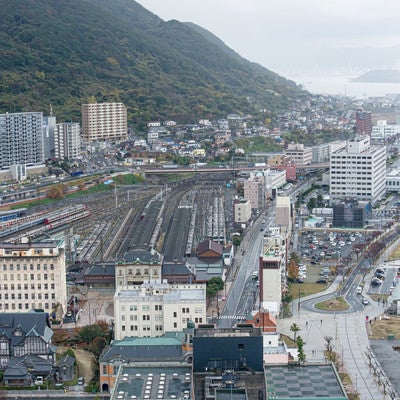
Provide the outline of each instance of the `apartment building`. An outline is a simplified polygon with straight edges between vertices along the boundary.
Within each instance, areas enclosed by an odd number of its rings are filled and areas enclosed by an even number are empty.
[[[131,336],[146,337],[162,336],[166,332],[177,332],[182,331],[190,320],[196,325],[206,323],[206,284],[169,284],[165,281],[158,280],[154,280],[142,284],[119,288],[114,295],[115,335],[115,340],[121,340],[125,337]]]
[[[55,151],[55,157],[58,159],[63,159],[65,158],[71,160],[76,159],[80,156],[81,152],[81,148],[80,127],[79,123],[67,122],[69,123],[60,123],[56,125],[56,129],[54,137]]]
[[[361,111],[363,110],[358,110],[356,113],[356,131],[358,135],[371,135],[372,131],[372,116],[371,112]]]
[[[82,137],[84,141],[89,142],[95,141],[126,140],[127,136],[127,110],[123,103],[93,103],[89,104],[83,104],[81,108],[82,118]]]
[[[330,202],[333,204],[345,200],[354,200],[369,201],[373,205],[385,195],[386,187],[386,146],[371,146],[369,136],[358,136],[348,142],[346,148],[331,155],[330,166]]]
[[[0,243],[0,312],[26,312],[33,309],[41,309],[50,314],[57,311],[61,316],[67,303],[66,278],[65,253],[63,248],[57,241],[48,241],[50,242],[14,244],[10,243]]]
[[[0,114],[0,169],[8,169],[13,165],[23,164],[27,166],[43,165],[45,158],[44,154],[43,133],[43,116],[41,112],[26,112],[24,113],[14,113]]]

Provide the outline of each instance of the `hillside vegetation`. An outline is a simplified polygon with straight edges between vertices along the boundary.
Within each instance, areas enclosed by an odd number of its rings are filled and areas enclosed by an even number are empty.
[[[47,115],[51,103],[58,120],[80,120],[81,103],[94,102],[122,101],[127,105],[129,122],[140,125],[154,119],[173,119],[183,122],[188,122],[200,117],[211,118],[238,112],[254,114],[265,108],[267,115],[271,115],[307,95],[293,83],[258,65],[245,60],[210,33],[194,25],[171,21],[165,22],[132,0],[0,0],[2,15],[0,19],[0,112],[42,111]]]

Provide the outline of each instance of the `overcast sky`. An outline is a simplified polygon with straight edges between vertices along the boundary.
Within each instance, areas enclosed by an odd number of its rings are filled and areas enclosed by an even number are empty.
[[[400,0],[228,0],[136,0],[143,6],[164,20],[175,19],[182,22],[193,22],[210,31],[221,39],[230,47],[248,60],[257,62],[279,73],[306,67],[328,59],[332,53],[343,47],[362,47],[371,46],[378,48],[400,45]],[[337,53],[337,57],[344,57],[341,53]]]

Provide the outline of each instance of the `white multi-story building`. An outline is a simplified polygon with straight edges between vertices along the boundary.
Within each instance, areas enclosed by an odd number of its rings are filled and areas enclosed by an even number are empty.
[[[149,336],[153,337],[162,335],[166,332],[172,332],[182,331],[187,326],[188,320],[194,322],[196,326],[206,322],[206,284],[169,284],[165,281],[158,280],[146,282],[140,285],[134,285],[117,290],[114,297],[115,333],[115,339],[120,340],[128,336],[133,336],[144,337]]]
[[[246,226],[250,219],[252,214],[252,209],[250,201],[245,199],[235,199],[233,203],[233,215],[234,223],[239,224]]]
[[[23,164],[29,166],[42,165],[44,161],[43,126],[43,117],[41,112],[26,112],[24,113],[14,113],[0,114],[0,169],[8,169],[13,165]]]
[[[82,136],[84,140],[88,142],[95,141],[122,140],[126,140],[127,136],[127,110],[123,103],[91,103],[89,104],[83,104],[81,108],[82,116]]]
[[[378,201],[385,195],[386,185],[386,146],[371,146],[369,136],[358,136],[352,140],[348,141],[346,149],[341,150],[331,155],[330,166],[330,201],[332,204],[345,200],[357,199],[356,200],[368,201],[374,204]]]
[[[267,198],[272,197],[273,193],[274,189],[275,191],[283,186],[287,183],[286,175],[286,171],[285,170],[273,169],[268,169],[266,172],[265,178],[266,184],[266,192]]]
[[[304,144],[295,143],[291,143],[285,151],[285,155],[290,156],[292,161],[293,162],[298,166],[302,166],[311,164],[312,158],[312,148],[308,148],[304,146]]]
[[[81,153],[80,127],[79,123],[74,123],[71,122],[67,123],[60,123],[56,125],[56,131],[54,136],[55,150],[55,157],[59,159],[75,159],[79,157]]]
[[[399,193],[400,191],[400,171],[398,170],[393,170],[389,172],[388,172],[386,176],[386,189],[388,192],[392,192]]]
[[[264,238],[262,253],[259,260],[259,269],[258,273],[259,279],[259,284],[260,308],[269,311],[271,314],[276,315],[281,311],[281,305],[282,291],[285,286],[286,280],[286,251],[285,240],[282,238],[279,227],[272,227]]]
[[[380,140],[384,142],[391,137],[395,136],[400,134],[400,125],[391,124],[387,124],[387,120],[378,120],[376,126],[372,127],[371,139]]]
[[[67,301],[65,255],[64,249],[58,242],[52,241],[51,242],[14,244],[0,243],[0,312],[26,312],[33,309],[41,309],[50,314],[54,312],[61,313],[66,310]]]

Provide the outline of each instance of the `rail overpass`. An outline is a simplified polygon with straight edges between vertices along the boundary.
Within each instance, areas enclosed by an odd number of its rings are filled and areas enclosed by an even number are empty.
[[[191,172],[200,173],[223,173],[228,172],[232,173],[238,171],[255,171],[264,169],[269,167],[267,165],[262,167],[260,166],[243,166],[241,165],[225,167],[200,166],[196,167],[190,166],[184,166],[174,165],[174,167],[168,165],[168,168],[150,167],[140,167],[140,171],[142,171],[148,174],[160,174],[193,173]],[[296,166],[298,171],[304,170],[306,171],[318,169],[328,169],[330,165],[328,161],[325,163],[316,163],[305,165],[300,165]],[[135,170],[138,171],[139,169]]]

